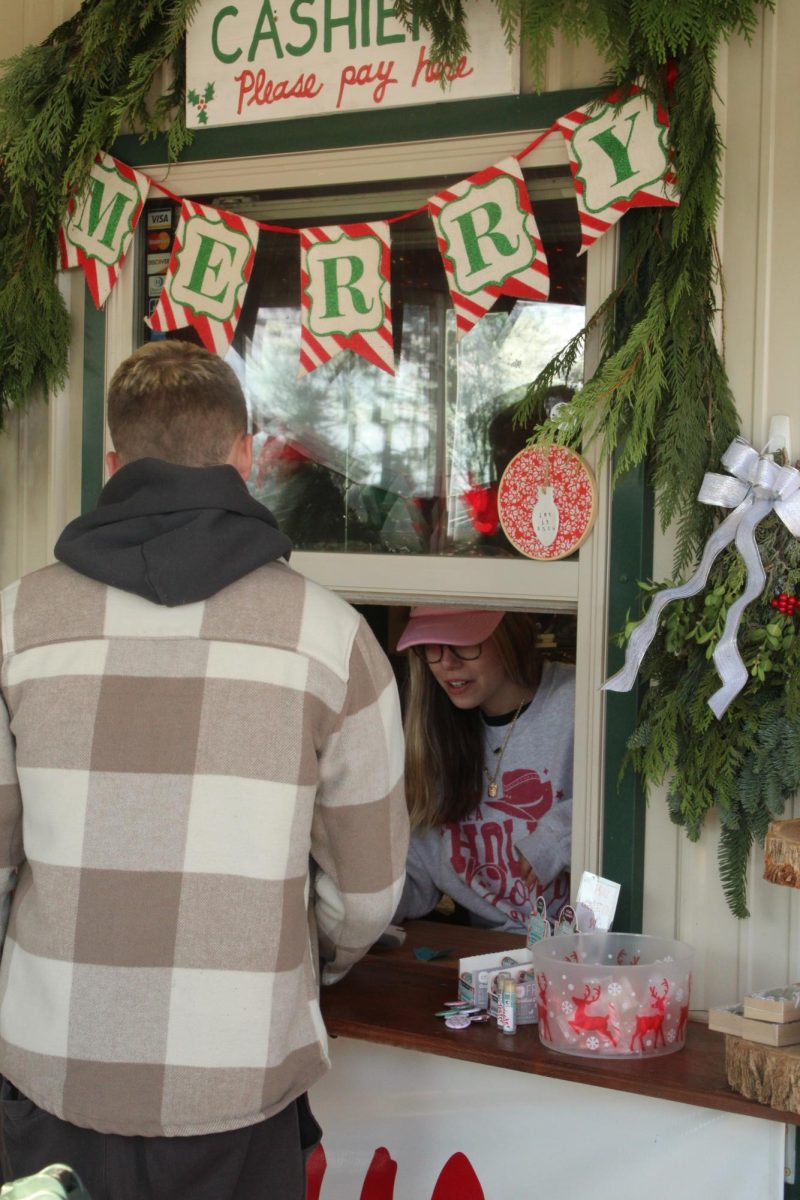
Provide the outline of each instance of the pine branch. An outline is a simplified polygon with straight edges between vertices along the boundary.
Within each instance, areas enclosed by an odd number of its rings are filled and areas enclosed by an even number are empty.
[[[27,405],[35,392],[47,395],[66,378],[69,331],[67,314],[54,277],[57,232],[65,213],[69,195],[83,188],[97,152],[112,145],[125,122],[149,137],[169,123],[168,152],[174,157],[189,141],[183,117],[183,40],[186,24],[200,0],[88,0],[76,15],[54,30],[42,45],[28,47],[8,64],[0,83],[0,223],[4,252],[0,264],[0,427],[8,410]],[[175,85],[149,110],[146,103],[157,70],[170,58],[177,66]]]

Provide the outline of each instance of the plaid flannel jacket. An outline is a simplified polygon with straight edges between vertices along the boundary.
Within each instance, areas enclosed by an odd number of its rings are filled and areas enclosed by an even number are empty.
[[[312,1084],[328,1067],[326,1038],[318,1004],[315,922],[330,957],[322,980],[333,981],[364,953],[389,922],[400,897],[407,844],[407,818],[402,791],[403,747],[396,688],[389,663],[354,609],[279,562],[259,568],[205,601],[169,609],[84,577],[59,563],[32,574],[0,593],[0,893],[8,922],[0,969],[0,1071],[39,1106],[75,1124],[126,1135],[198,1134],[241,1127],[275,1114]]]

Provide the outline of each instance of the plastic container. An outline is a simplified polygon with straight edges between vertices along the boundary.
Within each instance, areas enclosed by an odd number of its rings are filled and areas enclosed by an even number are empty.
[[[550,938],[537,943],[532,950],[538,997],[540,1039],[549,1049],[586,1057],[644,1058],[668,1054],[683,1048],[690,1001],[693,949],[684,943],[640,934],[610,933],[578,933]]]

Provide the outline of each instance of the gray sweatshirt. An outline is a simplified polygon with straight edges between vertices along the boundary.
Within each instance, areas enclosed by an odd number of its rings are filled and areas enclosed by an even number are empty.
[[[482,802],[470,815],[437,830],[412,836],[406,868],[406,884],[394,921],[427,915],[445,893],[469,910],[473,923],[509,931],[523,931],[537,896],[544,895],[548,916],[553,918],[568,901],[571,840],[575,685],[573,667],[559,663],[545,663],[539,688],[529,707],[518,719],[504,751],[497,780],[497,796],[490,800],[485,779]],[[484,760],[491,776],[495,772],[498,753],[509,727],[484,725]],[[531,891],[522,882],[517,855],[522,854],[532,866],[540,883]]]

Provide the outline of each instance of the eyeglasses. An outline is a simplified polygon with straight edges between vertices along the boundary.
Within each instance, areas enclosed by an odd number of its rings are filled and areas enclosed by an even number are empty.
[[[428,665],[433,665],[438,663],[442,660],[445,649],[449,650],[455,657],[462,661],[473,661],[480,657],[482,650],[482,643],[473,645],[461,646],[434,644],[418,644],[413,647],[414,653]]]

